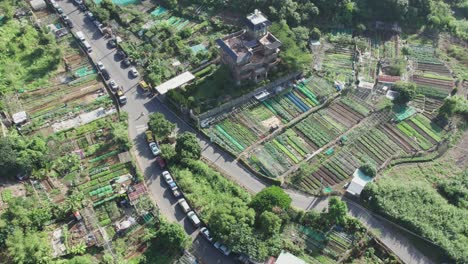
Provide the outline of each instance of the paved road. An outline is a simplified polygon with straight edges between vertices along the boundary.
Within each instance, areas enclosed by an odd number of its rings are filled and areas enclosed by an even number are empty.
[[[205,263],[233,263],[232,259],[225,257],[211,246],[205,239],[198,235],[198,230],[195,230],[177,205],[175,200],[159,176],[160,172],[156,165],[147,145],[144,136],[149,113],[160,112],[164,114],[168,120],[176,123],[178,131],[189,131],[196,132],[162,103],[157,97],[148,99],[137,86],[138,78],[131,79],[127,69],[123,69],[115,57],[115,50],[108,49],[105,40],[94,25],[70,2],[60,1],[60,5],[75,24],[73,31],[82,31],[93,47],[93,51],[90,55],[95,62],[101,60],[108,70],[111,76],[118,84],[123,86],[128,102],[123,108],[129,115],[129,134],[134,144],[134,151],[138,165],[142,170],[147,180],[147,184],[153,198],[160,209],[162,214],[172,221],[176,221],[184,227],[188,234],[195,238],[194,243],[195,255]],[[407,263],[431,263],[427,258],[410,244],[408,240],[400,235],[398,230],[387,225],[373,216],[369,216],[367,210],[350,204],[349,212],[360,220],[367,226],[380,231],[382,241]],[[257,193],[267,185],[252,174],[231,156],[208,142],[204,137],[199,136],[203,157],[222,169],[229,177],[240,184],[250,192]],[[327,200],[301,194],[287,189],[288,194],[292,197],[294,206],[305,210],[313,209],[320,211],[327,206]]]
[[[131,78],[127,69],[123,68],[115,56],[116,50],[107,48],[107,41],[92,23],[70,1],[60,1],[59,4],[74,23],[73,32],[82,31],[93,49],[90,56],[94,62],[102,61],[111,76],[118,84],[123,86],[128,102],[123,108],[129,115],[129,133],[134,145],[134,149],[139,167],[142,169],[147,180],[147,184],[152,196],[162,213],[168,220],[176,222],[183,226],[187,233],[193,237],[193,248],[196,256],[201,259],[203,263],[235,263],[232,259],[224,256],[218,251],[199,234],[199,230],[194,228],[181,210],[176,204],[176,200],[171,193],[166,187],[165,183],[160,176],[161,171],[157,167],[144,137],[148,114],[154,112],[162,112],[172,121],[178,121],[176,117],[171,111],[154,99],[149,98],[142,94],[140,90],[136,88],[139,78]],[[178,122],[179,129],[186,130],[191,129],[187,126]],[[145,115],[141,116],[142,111]]]

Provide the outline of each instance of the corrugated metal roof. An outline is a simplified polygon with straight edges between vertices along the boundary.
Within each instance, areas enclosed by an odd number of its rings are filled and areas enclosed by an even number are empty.
[[[189,82],[194,79],[196,79],[194,75],[188,71],[187,71],[167,81],[156,87],[157,92],[160,94],[164,94],[168,92],[168,91],[179,87]]]

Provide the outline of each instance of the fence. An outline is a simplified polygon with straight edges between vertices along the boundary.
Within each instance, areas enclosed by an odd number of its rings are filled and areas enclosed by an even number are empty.
[[[214,109],[208,111],[197,116],[192,113],[191,116],[197,123],[200,128],[201,122],[205,122],[210,119],[213,119],[220,114],[232,111],[238,106],[242,105],[244,103],[249,100],[252,100],[255,95],[265,90],[269,92],[273,95],[275,94],[274,89],[278,87],[286,84],[297,78],[302,75],[302,72],[295,72],[283,77],[268,84],[264,86],[260,87],[249,93],[237,98],[230,101]]]

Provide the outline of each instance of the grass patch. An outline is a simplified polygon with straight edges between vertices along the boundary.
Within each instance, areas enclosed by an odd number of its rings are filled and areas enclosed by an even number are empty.
[[[61,55],[61,51],[52,35],[40,32],[28,23],[23,23],[17,20],[10,20],[0,27],[0,50],[2,50],[2,56],[0,56],[0,76],[2,76],[0,83],[0,94],[4,94],[16,90],[31,90],[46,86],[51,75],[57,68],[60,62]]]
[[[5,189],[1,194],[1,195],[3,202],[7,203],[8,202],[12,199],[12,191],[9,189]]]

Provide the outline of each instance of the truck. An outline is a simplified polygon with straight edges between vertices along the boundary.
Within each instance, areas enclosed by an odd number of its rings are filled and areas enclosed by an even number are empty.
[[[116,95],[120,104],[122,105],[126,104],[127,100],[126,96],[124,94],[122,89],[121,88],[117,90]]]

